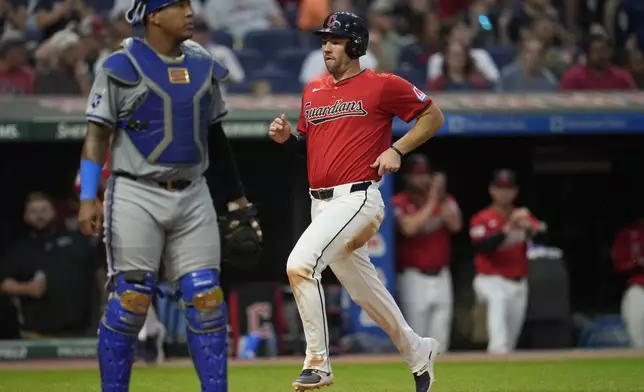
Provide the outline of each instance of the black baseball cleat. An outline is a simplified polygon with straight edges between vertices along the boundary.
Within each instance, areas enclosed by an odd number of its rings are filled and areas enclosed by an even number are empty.
[[[303,391],[316,390],[322,388],[327,387],[333,384],[333,375],[329,373],[318,370],[312,369],[304,369],[301,374],[292,384],[293,389],[296,391]]]
[[[433,385],[435,381],[434,372],[434,363],[436,358],[439,354],[440,343],[436,340],[432,338],[424,338],[430,345],[430,351],[427,363],[422,369],[417,372],[413,374],[415,382],[416,388],[416,392],[430,392]]]

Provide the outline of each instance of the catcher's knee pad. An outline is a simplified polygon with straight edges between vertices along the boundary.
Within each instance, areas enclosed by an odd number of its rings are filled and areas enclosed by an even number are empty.
[[[144,324],[148,309],[154,297],[156,282],[156,278],[153,274],[143,271],[129,271],[120,273],[113,277],[108,286],[110,294],[104,315],[99,326],[98,341],[98,356],[101,379],[101,390],[105,392],[124,392],[128,391],[132,365],[134,360],[134,346],[138,333]]]
[[[223,292],[219,284],[219,272],[215,270],[201,270],[182,276],[179,281],[179,295],[186,317],[190,350],[195,368],[200,380],[203,392],[227,392],[227,330],[228,320],[227,307],[223,297]]]
[[[144,271],[127,271],[116,274],[108,285],[108,289],[110,294],[103,319],[103,322],[107,328],[119,333],[136,336],[144,324],[147,315],[148,309],[152,303],[156,292],[156,278],[154,274]]]

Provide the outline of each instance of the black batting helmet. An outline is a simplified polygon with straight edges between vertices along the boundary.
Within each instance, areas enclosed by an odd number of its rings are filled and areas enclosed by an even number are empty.
[[[335,12],[326,17],[321,28],[313,33],[318,36],[327,35],[332,35],[350,38],[346,45],[346,53],[352,59],[356,59],[366,54],[369,40],[369,32],[363,19],[354,13],[346,12]]]

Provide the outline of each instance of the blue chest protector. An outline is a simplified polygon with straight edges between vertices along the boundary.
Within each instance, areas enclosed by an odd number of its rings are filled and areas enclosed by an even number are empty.
[[[212,118],[213,96],[213,84],[227,76],[228,70],[214,60],[205,50],[184,44],[184,58],[181,63],[169,64],[165,62],[144,41],[137,39],[128,39],[123,45],[123,50],[110,56],[103,65],[105,72],[114,79],[124,84],[133,86],[142,83],[146,88],[147,92],[144,98],[128,119],[118,121],[118,127],[126,132],[139,152],[151,163],[166,164],[198,164],[204,160],[207,143],[208,126]]]

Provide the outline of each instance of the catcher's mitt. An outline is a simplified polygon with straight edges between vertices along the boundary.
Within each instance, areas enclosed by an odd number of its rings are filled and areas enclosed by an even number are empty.
[[[258,263],[262,249],[262,232],[257,219],[256,220],[257,211],[253,205],[249,204],[248,206],[227,212],[225,216],[219,217],[219,224],[221,232],[222,242],[222,253],[223,261],[233,264],[240,268],[247,269],[254,267]]]

